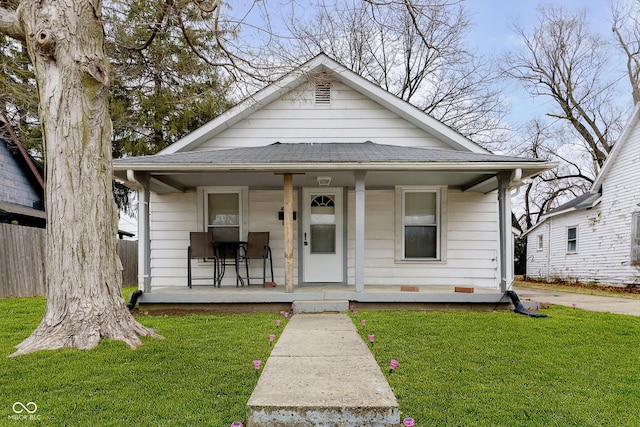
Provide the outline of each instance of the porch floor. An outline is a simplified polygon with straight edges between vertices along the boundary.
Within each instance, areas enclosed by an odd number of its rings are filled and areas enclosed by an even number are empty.
[[[355,285],[331,284],[294,285],[294,293],[286,293],[282,285],[271,288],[264,288],[258,285],[240,287],[230,286],[217,288],[213,286],[195,286],[190,289],[186,286],[174,286],[153,288],[151,292],[142,294],[139,300],[140,305],[153,304],[248,304],[291,303],[298,301],[345,300],[357,303],[376,303],[387,304],[392,303],[407,304],[411,303],[424,304],[509,304],[509,300],[499,289],[481,288],[473,288],[473,293],[456,292],[454,286],[417,286],[417,291],[407,291],[396,285],[366,285],[363,292],[356,292]]]

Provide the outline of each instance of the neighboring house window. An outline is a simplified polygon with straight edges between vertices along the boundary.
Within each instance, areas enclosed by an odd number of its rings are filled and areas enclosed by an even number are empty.
[[[575,253],[577,252],[578,244],[578,238],[577,233],[578,227],[576,226],[572,226],[567,228],[567,253]]]
[[[631,265],[640,266],[640,211],[632,214],[632,225],[631,248]]]
[[[205,231],[213,231],[214,241],[236,241],[241,240],[243,220],[243,199],[241,190],[220,190],[210,189],[205,191],[204,198],[204,207]]]
[[[537,235],[537,249],[538,251],[542,251],[543,249],[543,236],[544,235],[541,234]]]
[[[441,258],[441,218],[442,188],[400,188],[401,195],[400,200],[400,236],[401,260],[436,260]]]

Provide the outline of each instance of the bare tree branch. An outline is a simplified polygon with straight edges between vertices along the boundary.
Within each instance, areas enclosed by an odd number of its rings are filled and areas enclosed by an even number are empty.
[[[549,117],[560,119],[569,124],[589,148],[594,162],[598,168],[602,166],[613,146],[617,134],[612,133],[612,123],[620,122],[622,114],[616,110],[613,90],[615,82],[607,82],[604,78],[608,57],[605,43],[597,36],[588,32],[586,21],[586,11],[570,12],[560,6],[539,7],[539,23],[530,34],[520,26],[514,23],[515,32],[523,42],[524,49],[506,54],[503,64],[509,64],[504,70],[506,75],[520,81],[535,96],[544,96],[553,99],[559,110],[546,112]]]
[[[20,41],[26,41],[26,36],[25,31],[20,23],[17,11],[10,10],[0,6],[0,32],[10,37]]]
[[[613,20],[612,29],[617,42],[617,46],[622,49],[626,57],[627,77],[631,86],[631,91],[634,105],[640,104],[640,22],[639,18],[640,12],[637,2],[634,2],[626,9],[624,3],[617,1],[612,6],[612,16]]]

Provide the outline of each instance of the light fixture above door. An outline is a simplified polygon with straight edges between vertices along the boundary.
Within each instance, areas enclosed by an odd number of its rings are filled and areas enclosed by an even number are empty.
[[[317,176],[317,181],[319,186],[323,187],[327,187],[330,185],[332,177],[330,176]]]

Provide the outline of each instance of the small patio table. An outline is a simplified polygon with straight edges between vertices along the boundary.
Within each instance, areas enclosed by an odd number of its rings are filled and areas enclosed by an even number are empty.
[[[227,266],[234,266],[236,275],[236,287],[244,286],[244,281],[239,273],[239,256],[240,248],[247,245],[247,241],[217,241],[213,243],[217,254],[219,254],[219,265],[218,274],[216,281],[219,288]]]

